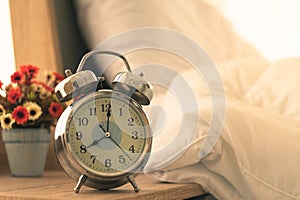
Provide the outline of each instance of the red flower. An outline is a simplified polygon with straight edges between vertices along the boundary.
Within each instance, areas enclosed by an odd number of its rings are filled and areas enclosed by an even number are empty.
[[[13,87],[9,89],[7,98],[10,103],[15,104],[20,97],[22,96],[21,89],[18,87]]]
[[[28,121],[29,117],[29,114],[26,108],[22,106],[18,106],[13,110],[12,115],[13,118],[17,124],[22,124]]]
[[[62,81],[63,79],[64,81],[64,76],[63,76],[60,74],[56,72],[53,72],[54,77],[55,75],[56,80]]]
[[[0,90],[2,88],[3,84],[1,80],[0,81]]]
[[[50,108],[49,106],[48,110],[53,117],[58,117],[62,114],[63,110],[63,108],[60,103],[53,102],[50,104]]]
[[[35,66],[31,65],[22,65],[24,66],[20,66],[20,69],[22,73],[26,75],[29,81],[33,78],[36,78],[37,73],[39,72],[39,68]]]
[[[14,83],[21,83],[24,79],[24,75],[20,72],[19,71],[15,72],[12,76],[11,74],[11,82]]]

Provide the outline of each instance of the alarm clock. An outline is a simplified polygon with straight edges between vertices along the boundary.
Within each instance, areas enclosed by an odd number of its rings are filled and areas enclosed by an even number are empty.
[[[55,148],[56,156],[63,170],[72,178],[78,182],[73,191],[78,193],[82,185],[103,190],[115,188],[130,182],[136,192],[140,191],[134,178],[142,171],[148,160],[151,151],[152,137],[149,120],[142,106],[150,104],[153,94],[153,88],[150,83],[143,78],[141,74],[136,74],[132,72],[128,63],[125,57],[115,52],[105,51],[92,51],[83,57],[81,64],[90,56],[96,54],[111,54],[120,57],[124,62],[128,70],[117,73],[112,83],[113,89],[102,89],[103,77],[96,77],[92,71],[88,70],[82,71],[72,74],[70,70],[66,70],[67,77],[55,87],[55,92],[58,98],[61,102],[72,101],[59,118],[55,131]]]

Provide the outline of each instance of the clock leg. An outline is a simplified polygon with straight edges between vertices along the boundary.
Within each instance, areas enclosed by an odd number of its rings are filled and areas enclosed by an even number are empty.
[[[139,192],[140,189],[136,183],[136,182],[133,176],[131,175],[127,177],[129,182],[130,182],[134,189],[134,190],[136,193]]]
[[[88,177],[85,175],[81,175],[78,180],[77,184],[74,189],[75,194],[76,193],[79,193],[81,187],[87,179]]]

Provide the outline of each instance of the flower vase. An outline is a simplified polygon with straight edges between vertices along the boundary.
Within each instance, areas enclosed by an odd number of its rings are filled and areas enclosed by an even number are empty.
[[[43,175],[44,168],[47,154],[50,140],[50,130],[46,128],[15,128],[7,130],[6,129],[2,130],[2,136],[6,151],[10,170],[12,176],[19,177],[39,177]]]

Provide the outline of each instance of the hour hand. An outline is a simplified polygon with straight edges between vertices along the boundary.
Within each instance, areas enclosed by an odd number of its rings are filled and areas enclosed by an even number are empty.
[[[86,147],[87,148],[91,147],[92,146],[97,145],[101,140],[105,138],[105,136],[104,136],[99,139],[94,140],[91,144]]]

